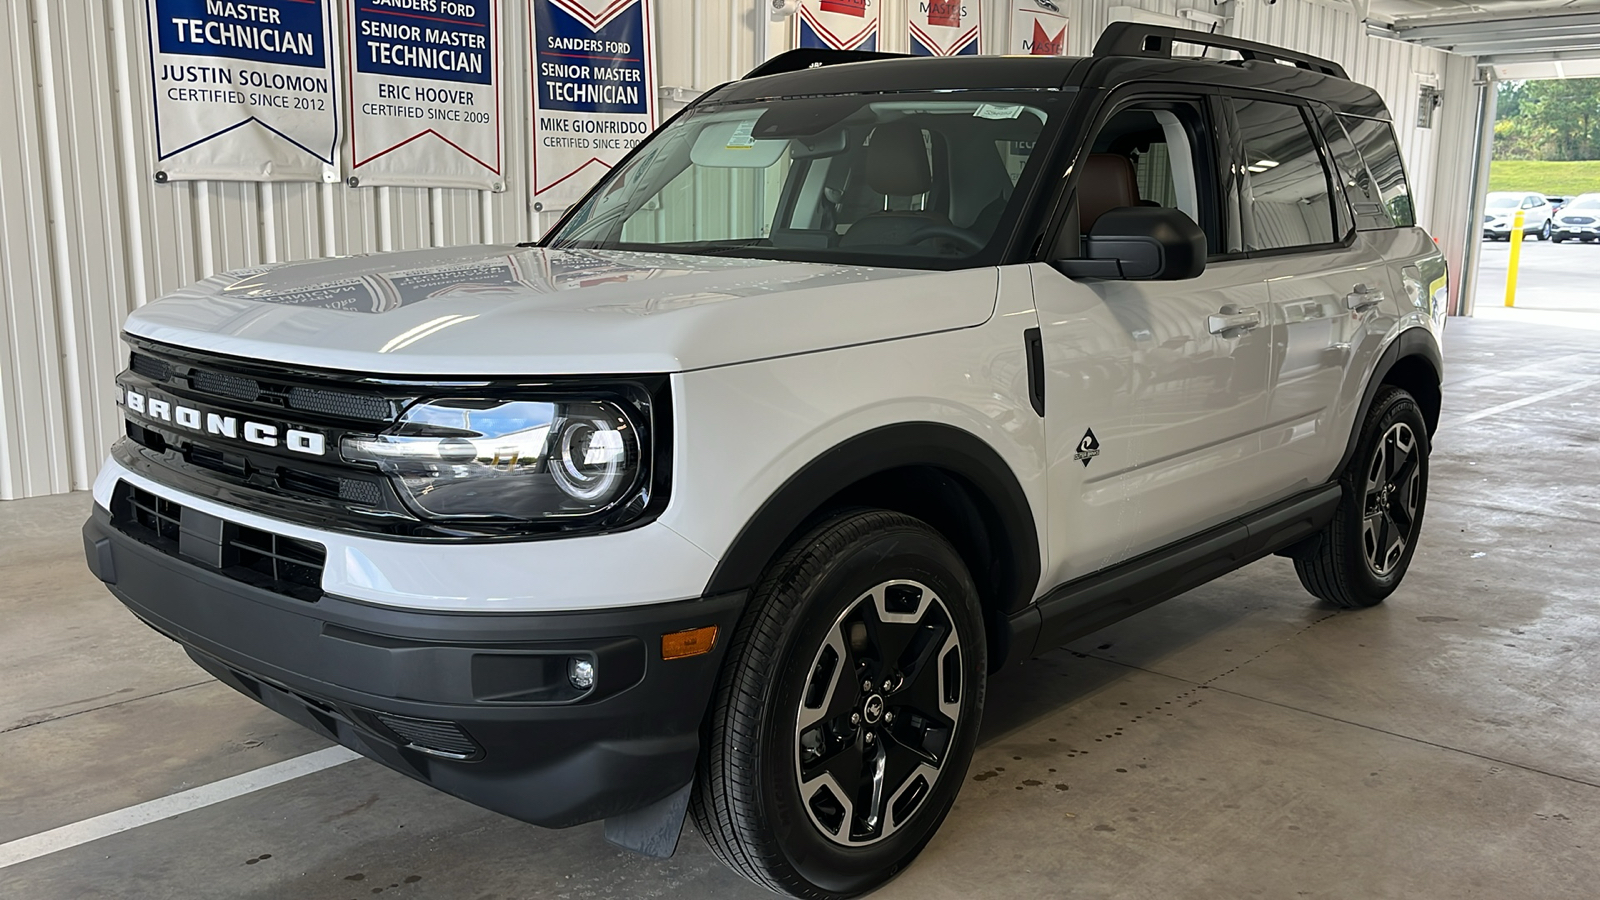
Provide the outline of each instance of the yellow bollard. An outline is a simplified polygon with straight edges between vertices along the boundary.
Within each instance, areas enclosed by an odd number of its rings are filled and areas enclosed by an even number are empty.
[[[1519,209],[1514,215],[1511,232],[1509,236],[1510,249],[1505,297],[1505,306],[1509,308],[1514,307],[1521,251],[1524,238],[1525,212]]]

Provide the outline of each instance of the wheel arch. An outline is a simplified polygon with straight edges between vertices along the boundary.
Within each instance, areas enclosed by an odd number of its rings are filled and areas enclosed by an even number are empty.
[[[984,615],[991,670],[1004,662],[1010,649],[1008,616],[1030,604],[1041,573],[1041,554],[1031,505],[1011,467],[982,439],[956,427],[934,423],[905,423],[881,427],[852,437],[811,461],[787,480],[745,524],[719,562],[706,589],[707,595],[751,588],[781,553],[817,523],[842,510],[867,507],[888,509],[921,519],[945,536],[960,553],[977,586]]]
[[[1430,329],[1424,326],[1415,326],[1402,331],[1385,349],[1367,382],[1345,452],[1335,472],[1342,472],[1354,455],[1359,441],[1361,424],[1379,390],[1385,386],[1399,387],[1411,394],[1421,408],[1430,438],[1437,429],[1441,413],[1443,360],[1438,340]]]

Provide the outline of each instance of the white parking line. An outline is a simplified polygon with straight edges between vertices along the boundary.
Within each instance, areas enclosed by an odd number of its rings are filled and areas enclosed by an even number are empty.
[[[1562,387],[1556,388],[1484,409],[1446,422],[1445,426],[1457,426],[1477,421],[1490,416],[1530,405],[1592,386],[1600,382],[1600,376],[1580,380]]]
[[[341,746],[335,746],[171,795],[15,840],[0,845],[0,869],[198,809],[279,784],[360,758],[359,754]]]

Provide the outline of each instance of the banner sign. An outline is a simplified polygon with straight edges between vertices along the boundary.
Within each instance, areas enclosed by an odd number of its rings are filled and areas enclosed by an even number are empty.
[[[796,47],[876,51],[880,16],[876,0],[800,0],[796,38]]]
[[[910,46],[911,54],[920,56],[978,55],[981,27],[981,9],[979,0],[958,0],[912,0],[911,14],[909,20]]]
[[[501,112],[499,83],[500,29],[499,0],[347,0],[350,96],[350,174],[362,184],[449,187],[503,190]]]
[[[557,208],[576,202],[594,182],[654,130],[658,110],[651,0],[529,0],[530,47],[533,82],[534,199],[545,208]]]
[[[1059,56],[1065,56],[1069,21],[1056,0],[1015,0],[1013,8],[1010,47],[1011,54]]]
[[[146,0],[159,180],[215,179],[259,181],[338,181],[336,162],[339,127],[333,53],[330,47],[332,0],[252,0],[243,3],[220,0]]]

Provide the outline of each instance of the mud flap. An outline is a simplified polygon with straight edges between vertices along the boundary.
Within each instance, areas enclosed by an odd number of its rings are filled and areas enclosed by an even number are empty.
[[[607,840],[620,847],[654,858],[668,858],[674,854],[680,837],[693,785],[693,781],[654,804],[632,812],[604,819],[604,833]]]

